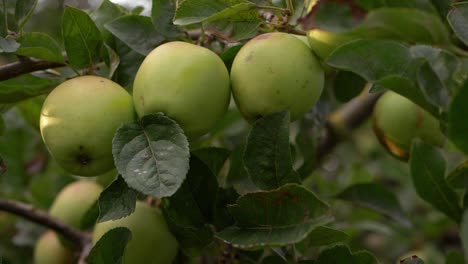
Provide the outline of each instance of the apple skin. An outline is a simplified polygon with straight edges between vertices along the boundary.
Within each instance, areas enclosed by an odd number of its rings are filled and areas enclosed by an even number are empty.
[[[135,212],[124,218],[118,220],[99,223],[96,225],[93,234],[93,242],[95,245],[103,235],[110,230],[119,227],[126,227],[132,231],[132,238],[125,249],[124,258],[124,263],[171,264],[177,255],[178,247],[178,242],[169,230],[161,211],[157,208],[153,208],[143,202],[137,201]]]
[[[133,121],[135,117],[131,95],[119,85],[107,79],[96,76],[81,76],[64,82],[55,88],[47,97],[42,108],[40,120],[40,129],[44,143],[53,157],[64,169],[73,174],[81,176],[95,176],[106,172],[114,168],[112,152],[112,140],[117,128],[126,122]]]
[[[286,33],[273,32],[260,35],[252,39],[243,46],[234,59],[231,71],[231,79],[233,95],[238,108],[244,117],[251,122],[258,118],[271,113],[289,110],[292,122],[302,117],[317,101],[320,96],[324,86],[324,71],[312,52],[299,38]]]
[[[44,233],[38,240],[36,243],[33,256],[35,264],[72,264],[76,263],[76,261],[73,252],[61,244],[58,236],[53,231],[49,230]]]
[[[189,138],[196,138],[211,130],[226,112],[230,99],[230,85],[228,72],[222,60],[211,50],[185,42],[173,41],[159,46],[147,55],[136,75],[133,87],[133,97],[136,110],[139,117],[158,112],[162,112],[177,122]]]
[[[406,98],[394,92],[388,91],[378,100],[374,108],[373,117],[373,123],[374,131],[380,141],[388,151],[396,157],[402,160],[408,160],[411,143],[414,138],[419,138],[427,143],[438,146],[442,146],[445,140],[443,134],[441,133],[438,120],[417,105]]]
[[[69,184],[62,189],[57,196],[50,208],[49,213],[51,216],[56,218],[71,226],[79,229],[81,224],[82,219],[94,203],[98,200],[99,196],[103,189],[100,185],[93,181],[89,180],[80,180]]]

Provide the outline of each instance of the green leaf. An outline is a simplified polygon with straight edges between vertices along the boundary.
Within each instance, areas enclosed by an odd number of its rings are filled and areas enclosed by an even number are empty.
[[[282,246],[298,242],[304,239],[313,229],[330,221],[329,209],[328,205],[321,201],[311,192],[299,185],[295,184],[287,184],[277,189],[268,191],[261,191],[253,193],[249,193],[239,198],[236,204],[227,207],[236,221],[236,226],[229,227],[217,233],[217,237],[228,243],[240,248],[252,248],[272,246]]]
[[[177,8],[174,19],[174,24],[179,25],[186,25],[208,21],[212,21],[220,19],[225,19],[256,7],[254,3],[244,0],[185,0]]]
[[[100,240],[96,243],[89,254],[87,258],[87,263],[92,264],[105,264],[112,263],[119,264],[123,263],[123,257],[124,251],[126,247],[132,236],[131,231],[127,228],[123,227],[119,227],[110,230],[102,236]]]
[[[186,177],[189,167],[189,148],[187,139],[179,125],[174,121],[160,113],[146,116],[138,121],[125,124],[117,130],[113,140],[113,154],[115,163],[118,171],[123,177],[130,187],[144,194],[155,196],[159,198],[166,197],[173,195],[182,184]]]
[[[350,237],[348,234],[342,231],[334,229],[329,227],[323,226],[319,226],[309,233],[308,237],[301,242],[307,245],[306,248],[307,249],[310,247],[316,247],[325,246],[337,243],[342,242],[349,239]]]
[[[205,148],[194,150],[192,153],[207,165],[210,169],[214,176],[218,176],[227,159],[228,159],[231,153],[229,150],[221,148],[211,147],[207,147],[209,148]],[[217,179],[221,186],[224,186],[225,179]]]
[[[99,214],[99,204],[97,200],[93,205],[89,208],[88,209],[82,217],[79,224],[79,228],[82,230],[92,229],[96,223],[97,218],[98,220]]]
[[[364,78],[369,82],[375,83],[373,86],[392,90],[409,99],[423,108],[437,118],[439,115],[439,109],[427,99],[425,94],[413,80],[417,80],[418,74],[425,62],[425,56],[429,56],[429,54],[422,54],[421,48],[412,50],[408,47],[396,42],[387,40],[357,40],[343,45],[339,47],[328,57],[327,62],[330,66],[340,69],[353,72]],[[441,77],[446,76],[441,73]],[[428,63],[431,64],[431,59]]]
[[[231,154],[230,159],[230,165],[229,172],[226,179],[224,188],[233,187],[237,193],[241,194],[245,194],[251,192],[257,191],[259,190],[252,181],[248,175],[244,164],[243,157],[245,146],[238,146]]]
[[[362,91],[367,83],[365,79],[354,73],[347,71],[339,71],[336,76],[334,80],[333,86],[334,94],[337,100],[341,102],[346,102],[358,96]]]
[[[428,98],[434,98],[435,101],[440,101],[442,105],[446,105],[448,100],[445,94],[449,91],[454,91],[458,88],[460,84],[455,81],[457,73],[461,70],[462,65],[460,60],[454,55],[444,50],[429,46],[417,45],[410,48],[413,58],[424,58],[430,65],[432,69],[437,75],[440,80],[444,86],[444,91],[440,91],[441,94],[433,94],[435,95]]]
[[[119,175],[106,189],[102,191],[100,195],[98,200],[99,208],[99,216],[98,221],[103,222],[111,220],[116,220],[127,216],[134,212],[136,204],[137,195],[136,191],[128,187],[126,183],[123,178]]]
[[[96,25],[86,12],[79,9],[67,6],[65,9],[62,20],[62,34],[64,42],[64,46],[68,56],[68,60],[71,66],[78,69],[87,67],[98,61],[101,49],[103,44],[100,32]]]
[[[455,94],[449,107],[448,116],[448,134],[453,143],[462,151],[466,154],[468,154],[468,122],[466,122],[466,113],[468,113],[468,81],[466,81],[464,85],[460,88],[457,94]]]
[[[4,81],[0,81],[0,103],[15,103],[20,101],[26,99],[50,92],[58,83],[56,80],[44,79],[30,75],[21,75],[21,76]]]
[[[455,3],[453,4],[451,9],[448,14],[447,18],[450,25],[453,30],[458,38],[463,41],[464,45],[468,45],[468,29],[466,26],[468,23],[468,3],[466,2],[461,2],[459,3]]]
[[[467,189],[468,187],[468,160],[467,160],[457,166],[447,177],[446,179],[448,183],[452,188],[461,189]]]
[[[223,52],[220,56],[229,72],[230,70],[232,65],[235,57],[242,47],[244,45],[242,44],[238,45],[237,45],[230,47],[224,51]]]
[[[32,15],[34,11],[38,1],[36,0],[18,0],[20,1],[16,1],[15,13],[15,17],[17,21],[19,31],[21,31],[24,26],[29,19]]]
[[[287,183],[296,183],[300,181],[298,174],[293,170],[291,154],[289,143],[289,122],[290,124],[289,112],[281,112],[265,116],[255,122],[249,134],[243,158],[246,169],[253,183],[261,189],[272,189],[277,188]]]
[[[410,67],[409,67],[412,63],[412,57],[409,48],[397,42],[385,40],[356,40],[343,45],[337,48],[327,59],[327,64],[333,67],[353,72],[365,78],[366,80],[374,82],[390,75],[404,75]]]
[[[411,43],[424,43],[431,44],[448,45],[450,42],[449,32],[439,17],[431,13],[413,8],[379,8],[368,13],[365,19],[353,32],[357,33],[368,38],[381,38],[399,40],[405,41]]]
[[[360,206],[371,209],[384,214],[390,217],[407,227],[411,226],[410,220],[408,219],[407,215],[403,210],[396,196],[382,185],[374,183],[364,183],[352,185],[336,195],[336,198],[352,202]]]
[[[101,31],[105,30],[104,25],[109,22],[121,16],[125,15],[125,9],[116,4],[113,3],[109,0],[103,0],[100,6],[90,14],[90,16],[94,21],[99,30]]]
[[[15,105],[21,115],[27,124],[31,126],[39,132],[40,130],[40,115],[43,104],[47,96],[43,95],[41,96],[34,97],[24,100],[21,101]]]
[[[314,264],[325,264],[336,263],[359,264],[378,264],[377,259],[370,253],[366,251],[359,251],[352,254],[350,250],[347,246],[339,245],[323,250]]]
[[[437,107],[432,104],[428,101],[423,93],[418,87],[418,86],[409,79],[405,77],[397,75],[392,75],[385,77],[375,83],[373,87],[379,87],[391,90],[405,97],[418,105],[434,116],[439,118],[439,111]]]
[[[45,33],[35,32],[30,33],[24,33],[19,40],[21,45],[16,52],[19,55],[41,59],[46,61],[59,62],[63,62],[62,49],[54,39]]]
[[[450,188],[445,180],[446,161],[436,148],[418,139],[413,141],[411,149],[409,162],[410,166],[410,172],[416,191],[421,198],[431,204],[437,209],[444,213],[458,223],[460,222],[462,213],[459,205],[458,204],[458,198],[455,192]]]
[[[106,44],[103,45],[105,46],[107,53],[107,55],[105,60],[108,67],[109,67],[109,71],[108,78],[111,79],[117,69],[120,64],[120,59],[117,53],[110,47]]]
[[[118,66],[113,75],[113,80],[130,90],[133,84],[133,81],[138,70],[145,57],[139,53],[135,51],[129,47],[124,43],[118,39],[115,39],[115,50],[119,57],[120,61]]]
[[[173,18],[175,14],[175,6],[171,0],[152,0],[152,6],[151,13],[152,21],[157,31],[161,33],[165,38],[173,39],[181,36],[181,32],[173,23]]]
[[[187,179],[177,191],[175,194],[168,198],[163,199],[163,211],[184,251],[190,255],[197,255],[201,253],[202,249],[210,243],[213,239],[213,232],[208,223],[212,223],[214,218],[214,206],[218,187],[216,177],[205,163],[193,154],[190,159],[190,169],[187,175]]]
[[[317,141],[319,137],[318,127],[313,120],[305,118],[300,121],[300,127],[295,140],[299,151],[302,157],[303,161],[298,171],[298,172],[303,180],[307,178],[313,171],[317,165],[316,158],[316,149]]]
[[[111,32],[115,36],[122,41],[131,48],[141,54],[146,55],[162,42],[164,41],[164,37],[158,32],[156,30],[151,20],[151,18],[143,16],[137,15],[126,15],[118,18],[106,24],[105,23],[105,28]]]

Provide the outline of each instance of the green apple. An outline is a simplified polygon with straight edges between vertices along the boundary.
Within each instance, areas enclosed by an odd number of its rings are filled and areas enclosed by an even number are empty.
[[[124,255],[124,263],[168,264],[172,263],[177,254],[178,248],[178,244],[175,238],[169,230],[161,211],[157,208],[151,207],[145,203],[138,201],[134,212],[130,215],[119,220],[103,222],[96,225],[93,234],[93,241],[94,245],[107,231],[119,227],[125,227],[131,230],[132,234],[132,238],[126,248]]]
[[[117,128],[126,122],[133,121],[135,117],[131,95],[119,85],[107,79],[96,76],[81,76],[64,82],[55,88],[47,97],[43,105],[40,118],[40,128],[43,140],[50,153],[64,169],[73,174],[83,176],[95,176],[111,170],[114,166],[112,151],[112,140]]]
[[[59,193],[53,203],[49,211],[50,215],[76,228],[80,228],[82,219],[94,203],[98,200],[99,196],[103,189],[100,185],[93,181],[89,180],[78,180],[64,187]]]
[[[189,138],[195,138],[206,133],[215,126],[227,110],[230,98],[230,85],[228,72],[222,60],[212,51],[203,47],[183,42],[176,41],[160,45],[147,56],[141,65],[136,75],[133,87],[133,96],[135,107],[139,117],[154,113],[161,112],[173,119],[180,125]]]
[[[440,130],[439,123],[437,119],[421,108],[406,98],[396,93],[389,91],[382,96],[375,105],[373,115],[373,124],[374,130],[379,140],[390,153],[403,160],[408,160],[412,139],[419,138],[427,143],[439,146],[443,145],[444,141],[444,137]]]
[[[35,264],[72,264],[76,262],[73,252],[62,245],[57,235],[53,231],[49,230],[44,233],[37,241],[34,250],[34,256],[33,256]]]
[[[315,29],[308,32],[308,38],[311,49],[318,55],[318,57],[324,60],[339,46],[351,41],[357,39],[357,36],[353,36],[352,33],[336,33],[319,29]]]
[[[317,101],[320,96],[324,86],[324,73],[320,64],[310,49],[300,40],[289,34],[276,32],[259,35],[245,44],[235,57],[231,70],[231,80],[234,99],[240,111],[247,120],[252,121],[262,116],[276,112],[289,110],[291,114],[291,120],[296,120],[302,117]]]

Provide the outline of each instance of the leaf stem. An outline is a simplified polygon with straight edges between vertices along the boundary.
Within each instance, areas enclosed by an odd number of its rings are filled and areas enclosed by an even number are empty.
[[[286,11],[287,9],[282,8],[274,6],[261,6],[259,5],[255,8],[259,9],[272,10],[274,10],[282,12]]]
[[[451,45],[447,48],[455,54],[459,56],[466,57],[468,57],[468,51],[466,51],[457,46],[452,44],[453,45]]]
[[[291,0],[284,0],[286,1],[287,9],[289,10],[290,14],[290,16],[293,16],[294,14],[294,10],[293,1]]]

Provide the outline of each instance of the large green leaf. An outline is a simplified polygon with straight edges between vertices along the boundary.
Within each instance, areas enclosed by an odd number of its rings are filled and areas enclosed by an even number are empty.
[[[152,21],[157,31],[161,33],[165,38],[172,39],[176,38],[180,36],[182,32],[173,24],[173,18],[175,14],[175,6],[172,0],[152,0],[152,6],[151,13]]]
[[[413,141],[410,154],[410,172],[416,191],[420,197],[431,204],[437,209],[444,213],[458,223],[461,219],[462,212],[458,202],[457,194],[450,188],[445,180],[446,161],[436,148],[418,139]]]
[[[18,0],[20,1],[16,1],[15,14],[15,16],[18,26],[20,32],[24,26],[29,19],[32,15],[34,11],[38,1],[36,0]]]
[[[204,247],[208,245],[213,239],[213,232],[211,228],[208,224],[213,222],[215,203],[218,186],[216,177],[211,168],[193,154],[190,160],[190,167],[186,180],[173,196],[163,199],[163,211],[184,252],[190,255],[199,255]]]
[[[100,240],[96,243],[89,254],[87,258],[87,263],[94,264],[106,264],[110,263],[119,264],[123,263],[123,259],[124,251],[126,247],[132,236],[131,232],[128,228],[122,227],[118,227],[110,230],[102,236]]]
[[[113,153],[114,159],[117,169],[130,187],[142,193],[160,198],[173,195],[182,184],[186,177],[187,172],[189,168],[189,149],[187,139],[179,125],[174,121],[160,113],[146,116],[138,121],[125,124],[118,129],[113,140]]]
[[[411,43],[424,43],[431,44],[448,45],[450,42],[449,32],[439,17],[431,13],[413,8],[379,8],[368,13],[364,21],[353,31],[369,38],[381,38],[398,40],[402,40]]]
[[[343,45],[339,47],[328,57],[327,62],[330,66],[340,69],[353,72],[363,77],[369,82],[375,83],[376,86],[392,90],[406,97],[432,114],[437,117],[439,114],[438,108],[428,101],[420,88],[413,80],[417,80],[417,75],[425,60],[419,57],[414,57],[409,47],[395,41],[383,40],[356,40]]]
[[[330,218],[328,205],[317,198],[313,193],[301,186],[296,184],[287,184],[277,189],[268,191],[261,191],[247,194],[239,198],[237,203],[228,207],[229,211],[236,221],[236,225],[227,228],[217,233],[217,237],[228,243],[240,248],[252,248],[272,246],[281,246],[296,243],[306,238],[309,233],[318,226],[322,225],[331,220]]]
[[[26,99],[50,92],[58,83],[58,81],[49,79],[44,79],[27,74],[4,81],[0,81],[0,103],[15,103],[20,101]]]
[[[466,154],[468,154],[468,122],[466,122],[466,113],[468,113],[468,80],[458,91],[455,95],[449,107],[448,116],[448,133],[450,138],[455,145]]]
[[[134,212],[136,204],[137,195],[136,191],[128,187],[126,183],[123,178],[119,175],[107,188],[102,191],[100,195],[98,200],[99,208],[99,217],[98,221],[101,222],[112,220],[116,220],[127,216]]]
[[[465,45],[468,45],[468,27],[466,26],[468,23],[468,2],[461,2],[459,3],[454,3],[447,17],[449,23],[455,33],[460,40],[462,40]]]
[[[44,33],[38,32],[32,32],[30,33],[24,33],[19,40],[21,45],[16,52],[19,55],[41,59],[46,61],[59,62],[63,62],[62,49],[54,39],[48,35]]]
[[[325,246],[338,243],[339,242],[343,242],[351,237],[345,232],[328,227],[324,226],[319,226],[309,233],[308,237],[302,241],[298,246],[304,245],[306,250],[312,247],[318,247]]]
[[[406,214],[403,210],[396,196],[390,191],[383,186],[375,183],[363,183],[353,185],[340,192],[336,197],[348,201],[353,202],[361,206],[372,209],[391,217],[403,225],[409,227],[411,224]]]
[[[256,121],[247,139],[247,143],[243,158],[246,169],[253,183],[261,189],[272,189],[277,188],[287,183],[292,183],[301,181],[298,175],[293,169],[291,153],[289,145],[289,112],[281,112],[268,115]]]
[[[64,46],[68,56],[68,60],[71,66],[77,68],[82,68],[87,67],[98,61],[100,57],[100,52],[103,44],[100,32],[96,25],[87,13],[79,9],[67,6],[65,9],[62,20],[62,34],[64,42]]]
[[[105,28],[111,32],[115,36],[126,44],[134,50],[143,55],[146,55],[162,42],[164,41],[164,37],[156,30],[152,22],[151,18],[145,16],[135,15],[126,15],[118,18],[106,24],[105,23]]]
[[[179,25],[187,25],[196,23],[212,21],[220,19],[226,19],[245,11],[247,11],[256,7],[254,3],[244,0],[185,0],[177,8],[174,19],[174,24]]]

